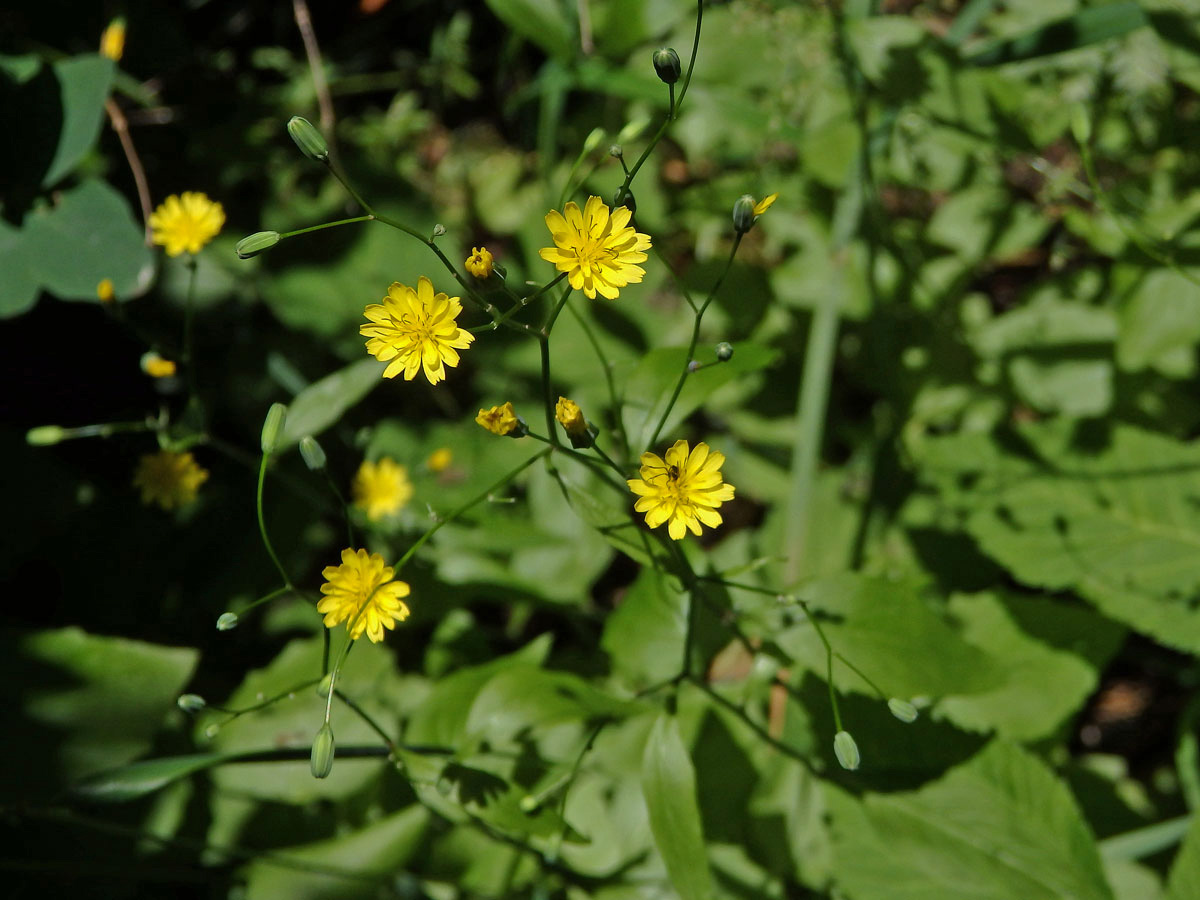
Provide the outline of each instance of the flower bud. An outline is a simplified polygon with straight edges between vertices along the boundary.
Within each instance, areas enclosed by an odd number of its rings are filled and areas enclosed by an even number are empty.
[[[313,742],[310,760],[310,769],[314,778],[323,779],[329,775],[333,765],[335,754],[335,744],[333,732],[327,721],[318,732]]]
[[[326,456],[320,444],[311,436],[304,436],[299,443],[299,450],[306,465],[310,471],[318,471],[324,469],[326,464]]]
[[[636,201],[632,192],[627,188],[620,188],[614,193],[613,209],[623,206],[629,209],[630,213],[636,213]]]
[[[594,446],[597,430],[587,422],[578,405],[567,398],[560,396],[556,404],[555,415],[558,422],[562,425],[575,449],[582,449]]]
[[[217,630],[222,631],[228,631],[236,628],[239,623],[239,619],[238,614],[228,611],[221,614],[218,618],[216,625]]]
[[[319,130],[303,117],[293,116],[287,124],[287,131],[303,154],[316,161],[324,162],[328,160],[329,152],[327,144]]]
[[[887,702],[890,711],[895,718],[907,724],[911,723],[917,719],[919,715],[918,710],[912,703],[895,698],[890,698]]]
[[[68,431],[60,426],[54,425],[47,425],[33,428],[27,431],[26,436],[27,443],[33,446],[51,446],[60,442],[68,437]]]
[[[240,239],[235,248],[237,256],[242,259],[248,259],[277,244],[281,239],[281,235],[275,231],[261,231]]]
[[[688,361],[687,368],[689,374],[697,372],[701,367],[701,365],[698,360],[693,359]]]
[[[582,154],[587,155],[594,151],[601,144],[607,133],[603,127],[597,127],[592,130],[584,141]]]
[[[447,230],[446,230],[445,226],[440,223],[436,223],[434,227],[432,232],[432,236],[436,238],[445,235]]]
[[[102,33],[100,45],[100,54],[117,63],[122,57],[125,44],[126,26],[124,18],[119,17],[112,20]]]
[[[287,406],[281,403],[274,403],[270,408],[262,428],[260,441],[262,452],[267,455],[273,453],[276,446],[286,418]]]
[[[671,48],[659,48],[653,55],[653,65],[660,80],[667,84],[673,84],[677,82],[681,74],[681,65],[679,57],[675,50]]]
[[[182,694],[177,699],[177,706],[185,712],[191,713],[199,711],[205,708],[206,702],[203,697],[196,694]]]
[[[332,673],[326,673],[316,688],[317,695],[323,699],[327,699],[331,690],[332,682]]]
[[[619,144],[613,144],[609,149],[609,155],[615,158],[619,159],[623,157],[623,147]]]
[[[857,769],[860,764],[860,754],[856,743],[852,736],[846,731],[839,731],[834,737],[834,751],[839,764],[845,769],[852,771]]]
[[[733,345],[728,342],[720,342],[715,349],[717,359],[721,362],[727,362],[732,358],[734,351]]]
[[[747,232],[753,227],[756,218],[755,211],[755,200],[750,194],[743,194],[734,204],[732,215],[735,230],[740,234]]]
[[[522,812],[531,815],[539,810],[541,806],[541,801],[535,795],[526,794],[519,802],[519,806]]]

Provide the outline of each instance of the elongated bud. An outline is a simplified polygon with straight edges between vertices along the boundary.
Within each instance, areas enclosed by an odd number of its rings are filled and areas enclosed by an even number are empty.
[[[197,712],[205,708],[206,702],[203,697],[190,693],[181,695],[177,699],[177,706],[182,710],[189,713]]]
[[[302,458],[310,471],[317,471],[324,469],[326,465],[326,456],[320,444],[311,436],[304,436],[299,443],[299,447]]]
[[[840,765],[845,769],[852,771],[857,769],[860,764],[860,754],[856,743],[852,736],[846,731],[839,731],[834,737],[834,747],[835,755]]]
[[[681,74],[681,65],[679,57],[675,50],[671,48],[659,48],[653,55],[653,65],[660,80],[667,84],[673,84],[677,82]]]
[[[733,208],[732,217],[736,231],[740,234],[749,231],[753,226],[756,218],[754,197],[748,194],[743,194],[735,203]]]
[[[330,773],[333,765],[335,754],[335,744],[333,732],[329,724],[325,723],[317,734],[312,746],[310,761],[310,766],[313,777],[320,779],[327,777]]]
[[[715,349],[717,359],[721,362],[727,362],[732,358],[734,351],[733,346],[728,342],[720,342]]]
[[[261,448],[263,453],[268,455],[274,452],[276,446],[286,418],[287,406],[281,403],[273,403],[264,422],[261,434]]]
[[[281,235],[275,231],[262,231],[250,235],[239,241],[235,248],[238,257],[242,259],[248,259],[267,249],[276,245],[281,239]]]
[[[236,628],[239,623],[239,619],[238,614],[228,611],[221,614],[218,618],[216,624],[217,631],[228,631]]]
[[[329,154],[327,143],[317,128],[303,117],[293,116],[287,124],[287,130],[301,152],[311,159],[322,162],[327,161]]]
[[[68,437],[68,430],[56,425],[37,426],[27,431],[26,438],[27,443],[33,446],[51,446],[60,442]]]
[[[890,698],[887,702],[890,711],[895,718],[907,724],[911,723],[917,719],[919,715],[918,710],[912,703],[895,698]]]
[[[599,147],[607,135],[605,129],[601,127],[597,127],[592,130],[584,141],[583,150],[584,155],[589,154]]]
[[[332,684],[332,673],[327,673],[318,684],[316,690],[318,696],[323,699],[328,698]]]

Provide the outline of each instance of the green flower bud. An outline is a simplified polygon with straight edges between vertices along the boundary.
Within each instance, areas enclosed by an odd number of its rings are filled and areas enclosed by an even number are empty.
[[[535,796],[527,794],[521,798],[519,805],[521,810],[528,815],[530,815],[538,811],[541,805],[541,801]]]
[[[323,699],[328,698],[332,684],[332,673],[326,673],[316,688],[317,695]]]
[[[627,188],[620,188],[614,193],[613,205],[613,209],[623,206],[629,209],[631,213],[635,213],[637,206],[633,193]]]
[[[274,403],[270,408],[262,428],[260,441],[262,452],[267,455],[273,453],[278,442],[279,436],[283,428],[287,412],[287,406],[281,403]]]
[[[681,76],[681,65],[679,57],[675,50],[671,48],[659,48],[653,55],[653,65],[660,80],[667,84],[675,84]]]
[[[440,223],[436,223],[434,227],[432,232],[432,236],[436,238],[446,234],[446,230],[445,226]]]
[[[273,246],[281,240],[281,235],[275,231],[262,231],[250,235],[239,241],[235,248],[238,257],[242,259],[248,259]]]
[[[326,142],[319,130],[303,117],[293,116],[287,124],[287,131],[303,154],[316,161],[324,162],[328,160],[329,152]]]
[[[584,141],[583,148],[583,154],[586,155],[591,153],[599,146],[606,136],[607,133],[603,127],[597,127],[592,130]]]
[[[613,144],[609,149],[609,155],[615,158],[619,159],[623,157],[623,147],[619,144]]]
[[[918,710],[912,703],[895,698],[890,698],[887,702],[890,711],[895,718],[907,724],[911,723],[917,719],[919,715]]]
[[[34,427],[28,431],[26,435],[27,443],[33,446],[49,446],[57,444],[68,437],[68,431],[60,426],[52,425]]]
[[[747,232],[753,227],[756,218],[755,209],[756,203],[754,197],[748,194],[743,194],[735,203],[732,214],[735,230],[740,234]]]
[[[860,754],[856,743],[852,736],[846,731],[839,731],[834,737],[834,747],[835,755],[840,765],[845,769],[852,771],[857,769],[860,764]]]
[[[177,699],[177,706],[182,710],[189,713],[196,712],[205,708],[206,704],[204,698],[198,695],[189,693],[181,695]]]
[[[304,436],[299,443],[299,449],[306,466],[312,471],[318,471],[324,469],[326,464],[326,456],[320,444],[311,436]]]
[[[218,618],[216,625],[217,630],[222,631],[227,631],[236,628],[239,623],[239,618],[237,614],[233,612],[226,612],[221,614]]]
[[[317,734],[313,742],[310,760],[310,769],[314,778],[323,779],[329,775],[333,765],[335,754],[335,744],[333,732],[329,723],[325,723]]]
[[[734,351],[733,346],[728,342],[720,342],[715,349],[716,356],[719,362],[724,362],[728,361],[732,358]]]

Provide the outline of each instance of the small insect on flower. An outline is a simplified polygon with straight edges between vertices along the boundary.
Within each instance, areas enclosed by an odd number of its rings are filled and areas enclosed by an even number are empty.
[[[382,376],[390,379],[403,372],[405,380],[411,381],[422,368],[430,384],[436,384],[446,377],[445,366],[456,367],[460,358],[457,350],[466,349],[474,340],[474,335],[457,326],[457,318],[462,312],[460,298],[434,291],[430,278],[420,276],[416,289],[393,281],[381,303],[368,305],[363,312],[369,323],[360,326],[360,334],[370,339],[366,343],[366,350],[378,359],[389,363]]]
[[[190,452],[179,453],[161,449],[158,453],[143,455],[139,461],[132,484],[141,491],[141,499],[144,504],[156,504],[166,511],[186,505],[196,498],[200,485],[209,478],[209,473],[198,465]]]
[[[543,259],[554,264],[559,271],[566,273],[569,284],[574,290],[582,290],[589,299],[595,299],[597,293],[608,299],[618,298],[621,287],[642,281],[646,271],[636,264],[647,260],[646,250],[651,247],[651,238],[628,225],[633,212],[623,205],[612,211],[598,196],[591,196],[582,211],[574,201],[568,202],[561,213],[553,209],[546,215],[545,220],[555,246],[541,249],[539,253]]]
[[[646,514],[646,524],[654,529],[667,522],[670,538],[681,540],[689,529],[696,536],[701,534],[701,525],[715,527],[721,524],[722,518],[716,510],[724,502],[733,499],[734,487],[723,482],[721,470],[725,460],[723,454],[711,450],[703,441],[690,451],[688,441],[680,440],[667,450],[664,459],[649,451],[641,456],[640,478],[627,481],[629,489],[640,498],[635,503],[635,511]]]
[[[328,629],[346,621],[350,637],[356,640],[365,632],[372,642],[382,641],[386,629],[394,629],[396,622],[408,618],[410,610],[402,598],[409,596],[411,588],[406,582],[393,580],[394,568],[385,565],[381,554],[347,548],[341,552],[341,565],[327,567],[321,572],[326,581],[320,589],[325,596],[318,602],[317,611],[324,615],[323,623]]]
[[[376,462],[364,461],[354,477],[352,484],[354,505],[365,511],[370,521],[378,521],[399,511],[408,503],[414,492],[406,467],[384,456]]]
[[[225,215],[221,204],[210,200],[203,192],[185,192],[181,195],[171,195],[153,212],[149,220],[153,243],[164,246],[168,256],[178,256],[185,252],[196,254],[219,233],[225,221]]]

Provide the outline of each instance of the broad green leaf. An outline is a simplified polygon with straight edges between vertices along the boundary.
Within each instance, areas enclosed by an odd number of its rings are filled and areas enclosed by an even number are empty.
[[[104,104],[111,86],[115,70],[113,61],[97,54],[84,54],[55,63],[52,68],[61,88],[62,120],[56,151],[42,182],[43,187],[51,187],[71,171],[82,158],[94,145],[99,135],[104,116]]]
[[[677,720],[672,716],[664,714],[657,719],[647,741],[642,770],[642,781],[651,830],[672,882],[682,900],[710,900],[713,890],[696,794],[695,771],[690,757],[680,735]]]
[[[1122,370],[1133,372],[1155,369],[1170,377],[1187,377],[1195,371],[1194,345],[1200,340],[1200,286],[1179,272],[1166,268],[1150,270],[1139,278],[1119,309],[1120,332],[1117,347],[1117,361]]]
[[[275,900],[286,897],[290,900],[367,900],[380,896],[380,892],[393,885],[398,873],[402,873],[424,844],[430,823],[430,812],[415,804],[374,822],[359,830],[327,840],[299,847],[287,847],[258,856],[246,871],[245,896],[250,900]]]
[[[1195,817],[1171,866],[1167,884],[1166,900],[1200,900],[1200,817]]]
[[[499,19],[516,33],[538,45],[549,55],[562,58],[571,58],[576,50],[573,30],[565,14],[563,4],[554,0],[486,0],[488,6]]]
[[[25,233],[0,219],[0,319],[24,313],[37,302],[39,288],[38,281],[31,267],[25,247]]]
[[[154,273],[154,258],[144,243],[144,230],[134,221],[127,199],[105,182],[90,178],[62,193],[56,206],[36,211],[26,218],[23,228],[23,246],[30,274],[46,290],[61,299],[97,302],[97,285],[104,279],[111,279],[117,298],[136,296],[147,290]]]
[[[295,444],[305,436],[316,436],[338,422],[347,411],[359,402],[381,382],[384,364],[372,358],[356,361],[308,386],[295,396],[288,405],[287,418],[278,444],[279,452]]]
[[[1121,424],[1106,432],[1076,432],[1066,423],[1051,422],[1022,428],[1003,443],[972,434],[931,441],[932,458],[947,499],[965,515],[967,528],[983,550],[1025,584],[1052,590],[1073,589],[1112,617],[1171,646],[1195,652],[1200,648],[1200,612],[1195,607],[1200,581],[1200,447]],[[950,479],[972,486],[957,495]]]
[[[988,652],[966,641],[936,609],[921,598],[912,583],[847,573],[810,582],[799,595],[818,617],[834,651],[848,658],[887,695],[902,697],[971,694],[996,688],[1002,674]],[[795,625],[774,637],[783,652],[823,679],[826,674],[826,654],[824,646],[799,606],[793,615]],[[836,663],[838,688],[875,696],[875,690],[856,674]]]
[[[152,793],[179,779],[219,764],[231,758],[231,754],[194,754],[185,756],[165,757],[137,762],[117,769],[96,774],[73,787],[73,793],[93,802],[124,802]]]
[[[1103,859],[1105,876],[1116,900],[1163,900],[1163,887],[1161,878],[1152,868],[1127,860],[1119,860]]]
[[[1150,23],[1140,3],[1129,0],[1083,8],[1073,16],[1047,24],[1021,36],[992,43],[966,56],[966,61],[974,65],[991,66],[1065,52],[1126,35]]]
[[[867,794],[860,801],[833,789],[826,793],[833,813],[835,852],[835,881],[851,900],[1010,900],[1018,897],[1024,900],[1112,900],[1092,835],[1067,789],[1040,760],[1013,745],[995,741],[971,759],[917,792],[885,795]]]
[[[20,678],[3,679],[0,695],[11,714],[5,741],[10,758],[24,760],[23,765],[5,767],[0,783],[6,796],[18,796],[27,791],[49,791],[52,787],[123,766],[145,753],[189,680],[197,661],[195,649],[166,647],[136,641],[90,635],[75,627],[4,636],[0,649],[12,671],[22,673]]]

